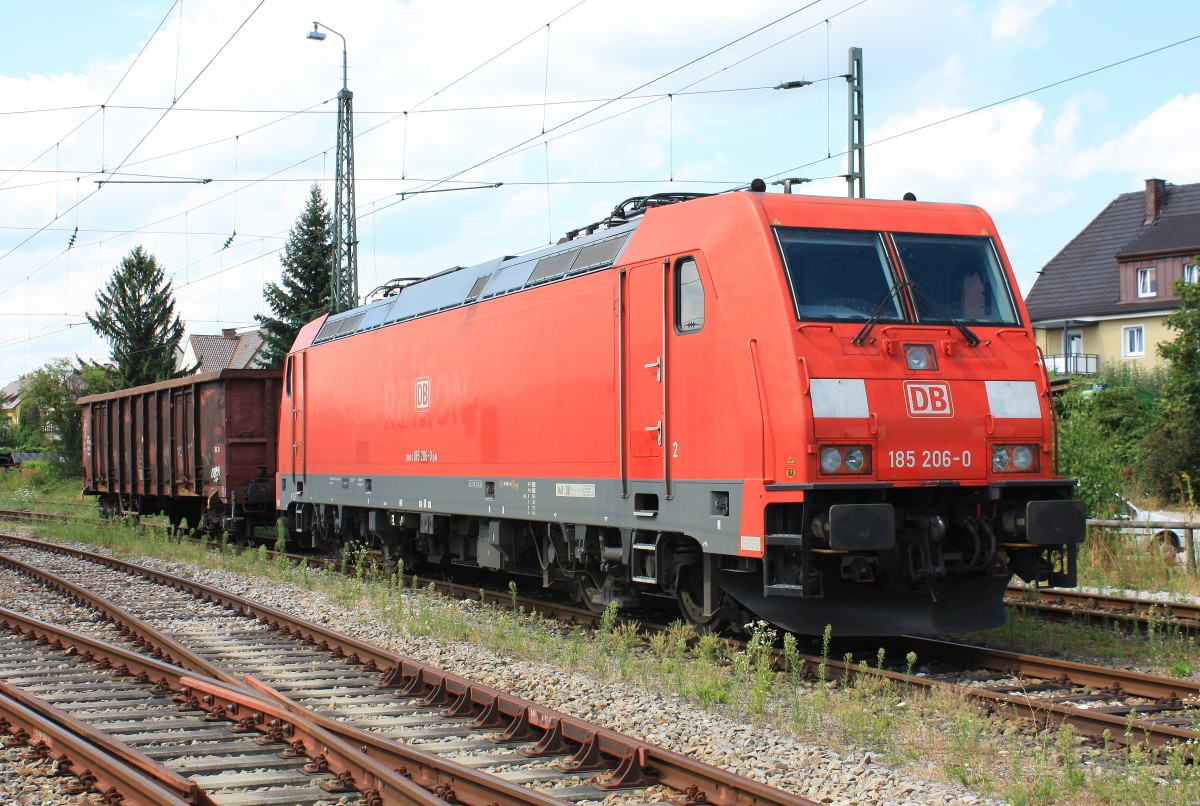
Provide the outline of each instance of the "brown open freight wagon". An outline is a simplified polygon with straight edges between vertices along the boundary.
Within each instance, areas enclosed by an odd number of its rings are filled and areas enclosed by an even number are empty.
[[[282,374],[279,370],[226,369],[82,398],[84,493],[98,496],[102,515],[167,515],[173,527],[185,522],[188,528],[216,536],[226,531],[235,539],[248,539],[256,526],[271,526],[275,517],[274,483],[277,447],[277,426]]]

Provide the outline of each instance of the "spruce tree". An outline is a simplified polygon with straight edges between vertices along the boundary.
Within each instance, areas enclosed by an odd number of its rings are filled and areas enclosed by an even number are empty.
[[[118,379],[123,387],[131,387],[177,377],[183,373],[176,370],[176,353],[184,335],[184,327],[175,311],[175,301],[171,283],[166,281],[163,269],[152,254],[147,253],[139,244],[123,259],[104,288],[97,295],[98,311],[86,314],[87,319],[95,331],[109,342]]]
[[[280,284],[268,283],[264,289],[264,296],[274,316],[259,314],[255,317],[262,327],[264,343],[260,361],[264,366],[278,368],[283,366],[286,356],[302,326],[330,308],[331,268],[334,255],[332,218],[319,186],[314,184],[304,211],[290,232],[283,254]]]

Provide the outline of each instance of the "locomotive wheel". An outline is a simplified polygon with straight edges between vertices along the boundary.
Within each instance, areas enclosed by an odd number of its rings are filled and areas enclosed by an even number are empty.
[[[593,613],[598,614],[603,613],[606,605],[596,602],[593,598],[601,593],[600,587],[596,585],[590,574],[581,574],[576,577],[576,588],[574,594],[575,601],[583,606]]]
[[[715,632],[725,626],[724,621],[716,615],[704,617],[701,595],[703,576],[699,563],[690,563],[680,567],[676,593],[676,597],[683,620],[699,633]]]

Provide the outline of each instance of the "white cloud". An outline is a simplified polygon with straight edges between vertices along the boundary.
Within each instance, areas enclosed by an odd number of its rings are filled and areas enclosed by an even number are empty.
[[[868,188],[870,195],[895,198],[910,190],[921,199],[932,201],[960,201],[980,205],[994,214],[1055,204],[1056,198],[1047,192],[1050,182],[1046,172],[1053,159],[1053,147],[1038,144],[1038,132],[1046,111],[1033,100],[1022,99],[925,129],[918,135],[908,135],[867,149]],[[880,140],[966,111],[948,107],[929,107],[887,120],[881,130],[869,132],[868,141]]]
[[[1200,93],[1175,96],[1123,133],[1096,146],[1081,151],[1070,161],[1070,173],[1073,178],[1081,178],[1099,172],[1117,171],[1133,173],[1143,178],[1159,177],[1182,183],[1200,180],[1200,149],[1195,148],[1197,135],[1200,130]]]
[[[1036,25],[1040,16],[1056,4],[1056,0],[1002,0],[992,10],[989,16],[993,38],[999,41],[1010,41],[1030,38],[1035,32]]]

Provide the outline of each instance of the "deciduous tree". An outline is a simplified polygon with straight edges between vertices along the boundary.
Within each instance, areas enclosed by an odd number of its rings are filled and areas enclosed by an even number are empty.
[[[22,390],[21,415],[28,431],[26,438],[28,446],[55,455],[72,468],[77,468],[81,463],[82,441],[81,410],[76,401],[79,397],[119,389],[119,379],[115,373],[98,364],[82,362],[74,364],[67,358],[58,358],[32,371],[24,377],[25,383]]]
[[[1186,490],[1185,475],[1192,480],[1200,479],[1200,283],[1180,281],[1173,286],[1180,306],[1166,318],[1166,325],[1177,334],[1173,340],[1158,344],[1158,352],[1168,363],[1168,372],[1163,394],[1158,403],[1156,419],[1142,443],[1140,467],[1144,476],[1160,495],[1191,499],[1199,490]]]

